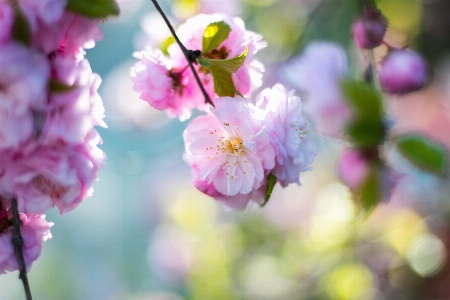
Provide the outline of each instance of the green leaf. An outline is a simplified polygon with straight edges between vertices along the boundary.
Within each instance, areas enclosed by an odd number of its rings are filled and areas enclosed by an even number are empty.
[[[49,91],[53,93],[63,93],[71,91],[77,88],[78,87],[74,85],[70,86],[62,82],[52,78],[52,79],[49,80],[48,85]]]
[[[15,17],[12,30],[12,36],[15,41],[25,44],[26,46],[30,46],[31,44],[31,29],[29,24],[26,18],[22,12],[19,7],[15,7]]]
[[[346,129],[346,131],[354,144],[360,147],[370,147],[375,146],[381,143],[385,136],[386,131],[382,119],[382,104],[381,95],[370,85],[366,83],[354,80],[346,80],[342,82],[341,87],[344,98],[352,108],[354,112],[353,118],[349,123]]]
[[[202,46],[202,52],[205,53],[215,49],[219,47],[222,42],[226,39],[231,31],[231,27],[223,21],[218,21],[220,22],[215,22],[208,25],[205,30],[203,35]]]
[[[161,44],[160,47],[162,52],[166,55],[170,54],[169,53],[168,50],[169,46],[176,42],[173,36],[170,36],[164,40]]]
[[[366,213],[376,206],[380,200],[381,196],[380,190],[381,188],[379,180],[378,168],[374,165],[372,165],[369,174],[366,179],[361,186],[359,192],[359,199],[363,208]]]
[[[217,95],[221,97],[228,96],[232,97],[235,96],[236,90],[236,89],[232,80],[231,74],[226,71],[215,65],[211,65],[209,69],[211,71],[214,81],[214,89]]]
[[[267,186],[267,188],[264,202],[261,205],[261,207],[265,206],[269,200],[273,191],[273,189],[276,183],[277,178],[274,175],[270,174],[269,175],[267,179],[268,188]]]
[[[113,0],[68,0],[67,9],[73,12],[84,16],[88,18],[96,19],[105,18],[111,16],[115,16],[119,15],[120,10],[118,4]]]
[[[359,117],[363,117],[368,119],[367,121],[371,123],[380,123],[382,115],[382,105],[381,96],[370,84],[363,82],[349,79],[342,82],[341,86],[344,97],[354,110]]]
[[[418,134],[406,134],[397,138],[397,146],[400,153],[411,163],[425,171],[433,173],[440,176],[444,176],[447,175],[449,163],[448,160],[448,153],[444,147]]]
[[[207,61],[211,64],[213,64],[228,72],[229,73],[235,73],[243,64],[247,56],[248,52],[248,47],[246,46],[244,52],[239,55],[233,58],[229,59],[222,60],[218,59],[212,59],[202,58]]]
[[[197,61],[200,65],[209,69],[213,77],[214,81],[214,88],[217,95],[221,97],[226,96],[234,97],[236,94],[242,96],[236,89],[232,80],[231,74],[236,72],[242,65],[245,60],[248,53],[248,48],[246,47],[243,53],[233,58],[224,60],[212,59],[201,57],[197,58]]]

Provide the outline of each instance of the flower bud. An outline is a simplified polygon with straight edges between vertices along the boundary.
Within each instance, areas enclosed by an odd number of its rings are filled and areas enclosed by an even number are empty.
[[[425,84],[427,77],[427,65],[421,56],[415,52],[410,50],[394,50],[387,55],[381,63],[381,69],[378,75],[381,88],[384,92],[395,94],[404,94],[421,89]]]
[[[352,26],[352,35],[355,42],[359,48],[366,49],[371,49],[378,46],[382,43],[384,35],[386,31],[387,26],[387,22],[385,18],[379,10],[369,8],[364,11],[363,16],[355,21]]]
[[[349,188],[353,191],[357,190],[365,180],[369,174],[370,166],[370,162],[361,152],[356,149],[346,149],[343,153],[338,163],[338,175]]]

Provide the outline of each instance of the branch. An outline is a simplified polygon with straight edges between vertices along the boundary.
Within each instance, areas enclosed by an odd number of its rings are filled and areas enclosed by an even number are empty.
[[[22,246],[24,242],[20,232],[20,227],[22,224],[19,214],[17,206],[17,200],[12,198],[12,205],[14,226],[13,230],[12,241],[14,247],[16,258],[18,262],[20,275],[18,277],[22,280],[27,300],[32,300],[31,290],[30,290],[24,258]]]
[[[175,40],[181,49],[197,82],[197,83],[201,90],[205,99],[205,103],[208,103],[214,107],[214,105],[206,91],[199,77],[197,72],[194,67],[192,62],[196,60],[196,58],[202,53],[198,50],[188,50],[181,42],[177,36],[173,27],[165,14],[162,10],[157,1],[158,0],[151,0],[157,10],[163,18]]]

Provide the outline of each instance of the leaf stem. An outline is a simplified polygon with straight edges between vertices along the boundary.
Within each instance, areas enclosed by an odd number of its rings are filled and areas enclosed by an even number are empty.
[[[14,222],[13,229],[12,242],[14,246],[15,255],[18,262],[19,268],[19,278],[22,280],[27,300],[32,300],[32,297],[27,275],[26,267],[22,247],[24,242],[20,231],[20,227],[22,224],[19,214],[17,206],[17,199],[12,199],[13,220]]]
[[[177,36],[173,27],[165,14],[156,0],[151,0],[156,9],[160,14],[163,18],[175,40],[181,49],[184,55],[195,78],[197,83],[200,88],[205,99],[205,103],[208,103],[214,107],[214,105],[204,87],[198,75],[198,74],[193,65],[193,61],[195,62],[197,57],[201,54],[199,50],[188,50],[181,42]]]

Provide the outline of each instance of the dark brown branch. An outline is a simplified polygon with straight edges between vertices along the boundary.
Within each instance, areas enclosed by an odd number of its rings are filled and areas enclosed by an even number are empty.
[[[196,61],[196,58],[202,53],[198,50],[188,50],[181,42],[177,36],[173,27],[165,14],[162,10],[157,1],[158,0],[151,0],[157,10],[163,18],[175,40],[181,49],[188,63],[190,68],[193,73],[198,85],[200,88],[205,99],[205,103],[209,103],[210,105],[215,106],[214,105],[204,87],[199,77],[197,72],[194,67],[192,63]]]
[[[12,198],[12,204],[14,227],[13,226],[12,244],[13,242],[16,257],[19,267],[19,278],[22,280],[27,300],[32,300],[32,297],[27,275],[26,265],[25,264],[22,246],[23,246],[23,239],[21,235],[20,228],[22,224],[19,214],[17,206],[17,200]]]

